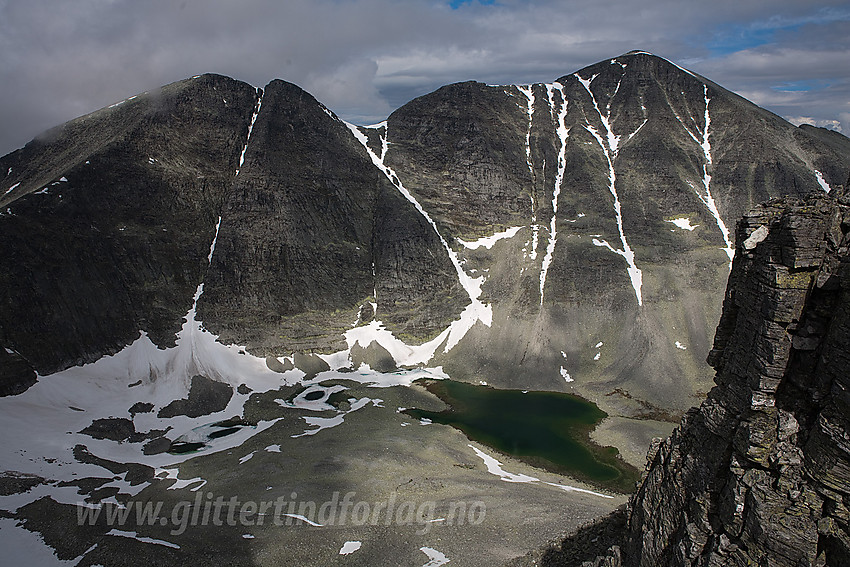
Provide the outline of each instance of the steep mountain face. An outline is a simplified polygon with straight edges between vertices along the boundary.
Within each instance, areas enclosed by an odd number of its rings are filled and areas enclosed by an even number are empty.
[[[161,93],[141,95],[66,125],[1,160],[9,189],[3,197],[2,242],[4,298],[0,342],[18,363],[9,366],[19,377],[24,359],[42,374],[112,354],[138,338],[140,329],[159,347],[172,346],[200,282],[206,283],[198,308],[207,326],[228,343],[236,341],[259,353],[287,354],[345,349],[342,333],[358,318],[358,309],[380,293],[385,322],[401,335],[417,340],[443,329],[461,309],[464,296],[454,268],[431,227],[374,166],[348,128],[305,91],[279,80],[269,84],[265,93],[223,77],[203,76],[165,87]]]
[[[350,348],[372,346],[383,365],[440,364],[450,376],[499,386],[576,391],[617,415],[671,419],[706,391],[711,380],[703,361],[720,308],[731,252],[728,225],[756,202],[783,194],[798,196],[837,187],[850,165],[850,140],[815,129],[797,128],[706,80],[648,53],[632,52],[545,84],[523,86],[451,85],[409,103],[374,128],[348,126],[295,85],[276,80],[261,91],[223,77],[203,76],[174,84],[72,122],[0,160],[4,173],[0,223],[3,301],[0,305],[0,342],[15,361],[2,365],[11,382],[27,384],[34,370],[42,375],[117,351],[144,333],[159,347],[171,346],[187,312],[194,306],[198,320],[222,342],[242,345],[249,353],[275,358],[315,352],[327,358],[322,364],[357,366]]]
[[[703,363],[720,309],[731,253],[729,227],[755,203],[780,195],[801,195],[839,185],[849,167],[846,138],[795,127],[712,83],[646,53],[634,52],[581,70],[549,84],[501,87],[472,83],[453,84],[412,102],[392,114],[372,142],[376,151],[382,138],[389,146],[385,160],[429,212],[445,235],[470,240],[517,226],[515,236],[490,250],[461,250],[469,266],[487,273],[482,295],[492,304],[494,325],[478,327],[442,363],[452,376],[485,376],[492,385],[561,389],[568,375],[569,386],[615,413],[649,416],[692,405],[695,393],[707,391],[710,377]]]
[[[847,565],[850,560],[850,526],[847,506],[850,499],[850,447],[848,443],[850,404],[847,373],[850,342],[849,199],[820,196],[801,201],[791,199],[771,202],[752,211],[737,226],[737,253],[709,361],[717,369],[716,384],[700,407],[689,411],[679,428],[650,456],[647,476],[632,500],[626,542],[606,556],[589,563],[595,565],[779,565]],[[551,555],[547,564],[558,565],[557,553]]]
[[[199,318],[226,343],[244,344],[257,354],[278,356],[303,351],[333,351],[346,349],[342,333],[358,320],[359,307],[380,297],[385,322],[395,331],[418,340],[445,328],[463,305],[444,296],[457,294],[457,276],[432,228],[371,163],[349,129],[308,94],[290,83],[275,80],[264,90],[243,162],[221,214],[220,230],[199,306]]]
[[[232,182],[256,98],[255,88],[223,77],[206,76],[165,86],[160,92],[145,94],[61,126],[0,160],[4,176],[1,203],[4,214],[0,219],[0,290],[0,344],[24,357],[39,373],[45,374],[114,353],[137,338],[141,329],[162,346],[172,345],[204,269],[217,218]]]

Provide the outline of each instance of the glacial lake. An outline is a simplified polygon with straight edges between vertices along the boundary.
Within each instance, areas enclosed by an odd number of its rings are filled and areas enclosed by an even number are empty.
[[[531,464],[550,471],[571,476],[598,486],[626,493],[632,492],[640,472],[619,458],[617,448],[602,447],[590,441],[589,434],[607,414],[587,400],[566,393],[510,390],[505,390],[448,380],[420,382],[430,391],[451,407],[447,411],[437,412],[414,409],[405,410],[410,416],[452,426],[462,431],[470,438]]]

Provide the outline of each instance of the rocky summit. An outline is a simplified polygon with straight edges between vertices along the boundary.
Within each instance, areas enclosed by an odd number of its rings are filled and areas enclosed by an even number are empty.
[[[497,460],[454,429],[410,419],[407,407],[440,412],[443,404],[415,380],[448,378],[506,389],[574,393],[594,403],[609,416],[587,435],[594,444],[616,447],[625,461],[641,467],[651,438],[666,436],[684,415],[683,425],[659,448],[629,513],[629,531],[616,548],[646,565],[757,563],[777,556],[791,564],[846,556],[840,387],[844,228],[842,196],[850,162],[850,139],[832,131],[793,125],[699,75],[643,51],[634,51],[543,83],[523,85],[452,84],[407,103],[376,126],[347,124],[303,89],[279,79],[261,88],[218,75],[201,75],[129,98],[55,128],[0,160],[0,417],[3,430],[0,529],[15,519],[67,559],[84,558],[80,564],[121,564],[124,539],[167,566],[216,551],[222,564],[326,564],[341,548],[373,566],[449,558],[472,565],[506,562],[582,523],[603,516],[626,499],[501,456]],[[266,490],[315,502],[352,490],[373,502],[428,495],[438,507],[487,495],[487,523],[444,531],[440,550],[415,523],[384,523],[379,531],[330,531],[314,518],[297,534],[184,525],[176,536],[169,521],[114,528],[94,521],[84,530],[63,530],[79,500],[96,507],[157,500],[175,508],[200,489],[261,503]]]

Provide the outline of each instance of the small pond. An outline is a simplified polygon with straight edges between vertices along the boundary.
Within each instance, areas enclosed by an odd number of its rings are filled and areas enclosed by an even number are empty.
[[[587,400],[566,393],[505,390],[448,380],[434,381],[422,381],[429,390],[449,405],[450,409],[440,412],[410,409],[405,412],[413,417],[452,426],[462,431],[470,438],[539,467],[586,481],[595,485],[623,492],[632,492],[640,472],[619,458],[617,448],[596,446],[588,437],[591,431],[607,414]]]

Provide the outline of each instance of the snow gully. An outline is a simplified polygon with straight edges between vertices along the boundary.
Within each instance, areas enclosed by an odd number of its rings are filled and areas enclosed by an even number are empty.
[[[522,93],[527,99],[526,111],[528,118],[528,124],[525,141],[526,157],[532,183],[530,191],[531,212],[532,246],[531,254],[527,255],[534,261],[537,257],[539,225],[537,223],[536,207],[534,195],[534,173],[531,154],[530,141],[530,137],[533,121],[535,98],[533,91],[534,85],[522,86],[515,85],[516,89]]]
[[[235,176],[238,176],[244,163],[246,153],[255,123],[261,109],[263,98],[263,90],[258,88],[257,91],[257,100],[253,114],[250,122],[246,139],[240,155],[239,165],[235,172]]]
[[[729,231],[722,219],[710,189],[712,177],[707,170],[713,163],[710,141],[710,121],[709,105],[711,100],[708,95],[708,89],[707,84],[703,84],[705,105],[704,116],[704,129],[700,129],[698,124],[694,120],[694,126],[698,136],[693,133],[685,124],[683,120],[676,114],[677,118],[687,133],[702,149],[704,156],[702,185],[704,191],[696,193],[701,202],[705,205],[714,217],[723,237],[725,245],[724,251],[729,258],[730,268],[734,254],[734,248],[731,242]]]
[[[558,200],[566,167],[566,146],[570,130],[565,124],[567,112],[567,100],[562,85],[558,83],[545,84],[550,110],[553,115],[556,102],[554,94],[556,90],[560,94],[561,102],[556,120],[556,133],[560,142],[558,157],[557,172],[553,190],[552,203],[553,213],[550,221],[548,242],[545,255],[541,266],[540,279],[540,304],[543,305],[546,279],[549,267],[551,263],[557,239],[557,231],[556,220],[558,209]]]
[[[614,210],[622,249],[613,248],[606,240],[594,238],[592,242],[594,245],[607,248],[612,252],[621,256],[625,259],[628,265],[627,271],[639,305],[642,306],[642,272],[636,265],[634,251],[630,248],[624,232],[621,205],[616,187],[616,176],[614,164],[618,154],[620,137],[614,134],[610,123],[611,102],[619,89],[622,81],[618,81],[617,86],[608,103],[604,115],[600,109],[596,99],[590,87],[597,74],[586,80],[575,74],[576,79],[580,82],[588,93],[605,131],[603,136],[595,127],[588,123],[584,127],[595,139],[602,150],[608,165],[609,179],[608,188],[614,200]],[[643,123],[639,128],[627,138],[631,139],[642,127]],[[617,63],[625,70],[626,65],[612,60],[612,63]]]
[[[379,125],[384,127],[384,134],[381,139],[382,145],[382,154],[380,158],[369,146],[367,138],[356,125],[343,122],[365,149],[373,163],[414,207],[431,226],[447,253],[455,269],[460,283],[469,296],[470,303],[461,314],[459,319],[453,322],[450,326],[444,353],[450,351],[477,321],[482,321],[486,326],[490,326],[492,322],[492,305],[482,303],[479,299],[484,281],[484,276],[474,278],[468,275],[462,267],[456,251],[452,249],[440,232],[435,222],[416,199],[403,185],[394,170],[384,163],[384,159],[388,145],[388,130],[384,122]]]

